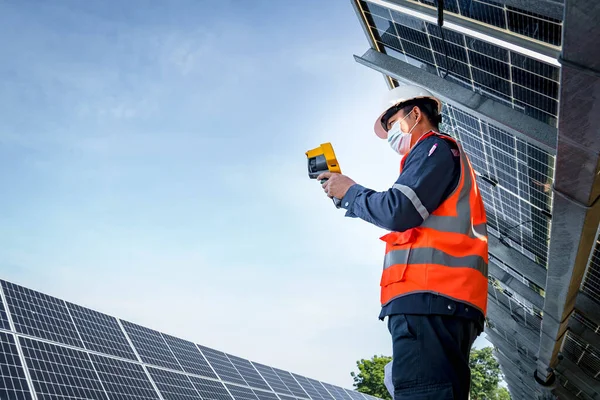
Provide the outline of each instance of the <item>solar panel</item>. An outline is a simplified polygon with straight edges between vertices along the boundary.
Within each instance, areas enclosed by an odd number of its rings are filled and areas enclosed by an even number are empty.
[[[258,388],[270,391],[271,389],[265,381],[260,375],[251,363],[247,360],[242,358],[227,354],[227,356],[232,363],[240,374],[250,387]]]
[[[292,374],[293,376],[310,397],[311,399],[316,400],[324,400],[324,399],[319,392],[311,383],[306,377],[295,374]]]
[[[540,265],[546,266],[550,229],[550,218],[551,212],[554,157],[545,151],[522,140],[462,110],[447,104],[444,107],[445,132],[458,139],[468,156],[478,177],[477,182],[486,207],[489,233],[497,237]]]
[[[117,321],[114,317],[70,303],[66,303],[75,325],[86,348],[100,353],[112,355],[133,360],[137,360],[136,356]]]
[[[217,374],[222,380],[243,385],[247,384],[228,358],[225,353],[204,346],[198,345],[198,347],[211,365]]]
[[[311,378],[307,378],[307,379],[321,396],[321,398],[325,399],[326,400],[335,400],[332,396],[320,382],[316,380]]]
[[[275,393],[271,392],[268,392],[260,390],[253,390],[254,393],[258,399],[259,400],[280,400]]]
[[[152,367],[148,367],[148,371],[156,385],[162,396],[166,400],[173,400],[192,399],[197,400],[199,396],[187,375]]]
[[[184,371],[189,373],[208,377],[218,379],[206,360],[194,343],[169,335],[163,333],[162,336],[175,357],[183,368]]]
[[[327,383],[321,382],[322,384],[335,399],[336,400],[351,400],[351,397],[344,391],[342,389],[335,386]]]
[[[264,365],[259,363],[253,362],[253,364],[267,382],[275,392],[290,395],[292,395],[292,392],[275,372],[272,367]]]
[[[182,370],[182,368],[167,345],[160,332],[131,323],[127,321],[122,321],[123,326],[133,345],[140,356],[143,362],[154,365],[177,370]]]
[[[90,399],[107,400],[108,398],[90,360],[85,352],[49,343],[23,337],[19,339],[38,400],[75,399]]]
[[[19,315],[19,331],[0,332],[0,399],[23,400],[99,399],[134,400],[138,399],[179,400],[193,399],[210,400],[297,400],[308,399],[308,395],[295,380],[302,380],[315,395],[315,400],[350,400],[346,398],[331,397],[321,382],[257,363],[203,346],[49,296],[2,281],[0,300],[6,298],[9,305],[2,316],[7,322]],[[64,343],[68,337],[83,338],[75,346]],[[51,338],[32,338],[30,332]],[[35,326],[38,330],[26,330]]]
[[[125,361],[96,354],[91,353],[90,357],[95,369],[104,388],[110,399],[116,400],[159,399],[157,394],[143,368],[140,364]]]
[[[17,332],[52,341],[79,347],[83,347],[81,340],[78,335],[73,322],[63,301],[47,295],[4,281],[2,281],[2,285],[7,305],[11,313],[13,322]]]
[[[208,379],[192,376],[189,377],[193,385],[203,400],[231,400],[232,398],[222,382],[217,381],[213,381]]]
[[[569,358],[574,363],[580,367],[583,372],[592,377],[597,378],[600,374],[600,350],[585,341],[580,337],[568,330],[565,336],[562,351],[565,357]]]
[[[550,17],[491,1],[483,0],[473,0],[467,1],[447,0],[443,2],[445,12],[455,14],[476,21],[482,22],[521,36],[554,46],[560,46],[562,37],[562,20]],[[375,14],[385,16],[386,8],[369,2],[367,7]],[[419,3],[437,8],[437,0],[418,0]],[[366,2],[361,1],[364,7]]]
[[[345,389],[346,393],[350,395],[352,399],[357,400],[365,400],[365,399],[362,394],[358,392],[353,390]]]
[[[31,400],[32,398],[23,367],[16,346],[14,336],[11,334],[0,332],[0,399]]]
[[[231,384],[225,384],[227,388],[235,400],[258,400],[258,397],[254,394],[253,390],[247,387],[244,387]]]
[[[309,398],[308,394],[302,388],[294,378],[290,372],[275,368],[272,368],[276,374],[290,391],[295,396],[299,398]]]
[[[558,103],[559,67],[536,60],[528,56],[446,28],[442,28],[447,44],[449,65],[446,65],[446,53],[439,26],[422,20],[415,17],[362,1],[367,19],[380,46],[386,54],[425,69],[440,76],[444,76],[448,67],[449,79],[482,95],[519,110],[532,117],[555,126],[557,125]]]

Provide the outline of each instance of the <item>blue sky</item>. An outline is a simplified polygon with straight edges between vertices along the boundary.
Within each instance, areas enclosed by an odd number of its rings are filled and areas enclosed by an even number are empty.
[[[195,342],[349,388],[356,359],[392,353],[386,325],[377,319],[383,231],[362,221],[345,218],[324,195],[318,183],[307,178],[305,151],[324,142],[332,141],[344,172],[366,186],[383,191],[397,178],[398,157],[372,133],[372,120],[378,113],[379,98],[386,88],[381,75],[355,63],[352,54],[363,54],[368,45],[349,1],[289,1],[177,0],[165,2],[126,1],[85,2],[77,1],[43,2],[26,0],[0,4],[0,77],[0,164],[0,182],[4,189],[0,201],[0,276],[10,281]]]

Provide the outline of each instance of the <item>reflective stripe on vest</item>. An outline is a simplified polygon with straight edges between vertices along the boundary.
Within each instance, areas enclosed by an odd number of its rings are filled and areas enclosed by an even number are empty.
[[[414,191],[406,186],[395,185],[394,189],[400,190],[412,203],[424,220],[420,226],[403,232],[392,232],[381,238],[387,242],[381,283],[381,301],[383,306],[394,299],[413,293],[431,292],[470,304],[480,309],[485,315],[487,306],[488,251],[486,218],[482,200],[477,187],[474,173],[468,158],[461,145],[451,138],[447,138],[457,145],[461,159],[461,169],[459,183],[453,191],[436,210],[429,214]],[[437,133],[431,132],[422,137],[420,140]],[[406,155],[401,162],[401,170],[406,159]]]

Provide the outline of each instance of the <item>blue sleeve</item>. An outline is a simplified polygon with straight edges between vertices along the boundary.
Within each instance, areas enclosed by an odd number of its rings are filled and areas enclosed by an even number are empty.
[[[393,186],[386,191],[378,192],[357,184],[352,185],[342,200],[342,206],[346,210],[346,217],[359,218],[387,230],[400,232],[419,226],[445,199],[452,184],[456,186],[460,171],[458,158],[453,155],[450,145],[447,141],[438,137],[432,136],[415,146],[407,157],[402,172]],[[434,144],[436,147],[433,153],[429,154]]]

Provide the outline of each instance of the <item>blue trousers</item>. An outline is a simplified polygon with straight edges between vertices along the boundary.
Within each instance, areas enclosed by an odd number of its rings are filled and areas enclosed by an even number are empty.
[[[475,321],[454,316],[397,314],[388,316],[388,328],[392,337],[393,351],[392,377],[394,388],[394,400],[468,400],[470,383],[469,354],[474,341],[480,333],[480,328]]]

